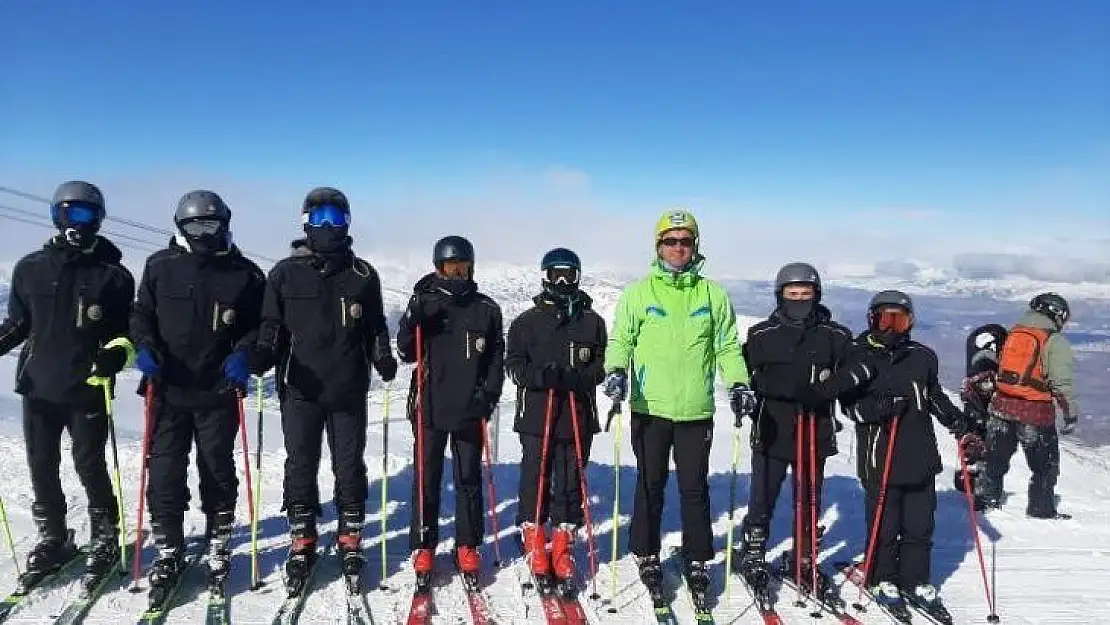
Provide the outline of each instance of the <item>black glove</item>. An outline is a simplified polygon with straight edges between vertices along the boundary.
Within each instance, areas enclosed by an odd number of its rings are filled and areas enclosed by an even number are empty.
[[[423,292],[414,294],[410,300],[407,313],[414,321],[420,324],[433,320],[443,314],[446,310],[444,297],[433,293]]]
[[[875,415],[879,422],[884,423],[904,414],[908,406],[908,398],[903,396],[899,396],[887,394],[873,396]]]
[[[252,375],[261,376],[267,371],[275,366],[275,362],[277,358],[273,350],[268,347],[257,345],[248,350],[248,366]]]
[[[754,418],[757,404],[757,399],[755,393],[744,384],[739,383],[732,386],[729,390],[730,406],[735,418],[734,425],[738,428],[742,426],[742,422],[744,417]]]
[[[376,361],[374,365],[383,381],[389,383],[395,378],[398,368],[398,363],[390,354]]]
[[[559,389],[570,392],[578,392],[581,388],[583,384],[582,376],[578,370],[572,367],[560,367],[559,384]]]
[[[561,368],[556,363],[550,362],[540,367],[534,368],[531,372],[531,383],[533,388],[538,390],[559,389],[561,385]]]
[[[482,420],[483,422],[488,421],[497,405],[497,401],[491,398],[489,394],[482,388],[478,388],[472,397],[467,408],[467,413],[472,417]]]
[[[807,380],[796,389],[794,394],[796,402],[801,405],[804,409],[813,410],[826,405],[831,401],[822,394],[812,385]]]
[[[91,374],[100,377],[110,377],[114,376],[120,372],[126,364],[127,356],[127,351],[122,345],[109,348],[101,347],[96,354]]]

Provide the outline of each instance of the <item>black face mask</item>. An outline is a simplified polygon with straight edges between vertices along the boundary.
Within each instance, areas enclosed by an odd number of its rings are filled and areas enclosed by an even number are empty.
[[[188,245],[191,252],[203,255],[210,255],[227,251],[230,246],[230,233],[225,222],[212,219],[197,219],[181,224],[179,228]]]
[[[68,227],[61,231],[63,239],[70,245],[76,248],[84,250],[89,248],[95,243],[97,234],[99,227],[92,225]]]
[[[346,250],[348,243],[348,233],[347,228],[341,227],[319,226],[321,227],[306,226],[305,229],[308,247],[314,252],[325,255],[337,253]]]
[[[813,300],[783,300],[780,305],[780,309],[785,317],[794,321],[802,321],[810,317],[813,313],[816,304]]]
[[[554,299],[563,301],[575,298],[579,292],[579,285],[576,283],[552,283],[548,281],[544,281],[543,286],[546,293]]]

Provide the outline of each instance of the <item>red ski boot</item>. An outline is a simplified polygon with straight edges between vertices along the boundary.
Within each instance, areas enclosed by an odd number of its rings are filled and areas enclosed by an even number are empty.
[[[479,571],[481,562],[480,555],[476,548],[467,546],[461,546],[457,548],[456,557],[458,570],[465,574],[475,574]]]
[[[550,574],[550,562],[546,546],[546,540],[543,526],[538,527],[533,523],[523,523],[521,528],[523,547],[527,555],[531,572],[535,577],[542,577]]]
[[[555,575],[561,582],[573,579],[575,572],[575,565],[573,550],[575,526],[568,524],[561,524],[552,532],[551,551],[551,559]]]
[[[414,570],[417,575],[429,575],[433,572],[435,560],[433,549],[417,549],[413,555],[413,564]]]

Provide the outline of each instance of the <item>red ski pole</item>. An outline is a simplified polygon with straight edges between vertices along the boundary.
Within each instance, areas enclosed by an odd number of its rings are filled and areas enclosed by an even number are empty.
[[[424,504],[424,466],[425,460],[423,450],[424,424],[423,389],[424,376],[423,343],[422,327],[418,324],[415,329],[416,373],[416,398],[415,402],[416,418],[416,433],[415,437],[416,455],[417,490],[419,533],[419,537],[422,548],[426,532]]]
[[[864,590],[868,583],[872,567],[872,562],[884,508],[893,454],[899,423],[899,416],[895,416],[892,421],[887,443],[883,474],[881,478],[880,488],[865,557],[863,575],[859,585],[859,595],[857,601],[853,606],[857,611],[863,611],[862,600]]]
[[[984,588],[990,612],[987,618],[988,622],[995,623],[1000,622],[997,614],[994,595],[988,581],[988,577],[977,524],[977,517],[974,507],[974,497],[972,493],[971,481],[965,451],[965,438],[961,438],[958,444],[958,450],[964,484],[964,490],[968,504],[970,529],[974,539],[982,576]]]
[[[494,551],[495,557],[494,566],[499,568],[502,566],[502,562],[499,545],[499,523],[497,517],[496,507],[497,499],[495,490],[494,479],[492,464],[492,455],[489,442],[488,424],[484,419],[481,424],[483,447],[485,455],[489,504],[488,506],[493,528],[494,540]]]
[[[551,424],[554,408],[554,389],[548,389],[545,416],[544,433],[541,450],[541,459],[537,487],[536,503],[534,516],[535,532],[534,537],[542,533],[541,519],[544,497],[549,482],[546,478],[546,469],[549,449]],[[534,545],[524,545],[530,555]]]
[[[802,413],[799,409],[796,413],[795,430],[795,459],[794,470],[795,492],[794,497],[795,511],[795,543],[794,547],[795,555],[795,581],[797,592],[797,598],[794,604],[800,607],[805,606],[802,597],[801,566],[801,560],[803,552],[802,539],[803,528],[802,507],[802,498],[804,481],[802,477],[803,453],[803,440],[804,429],[802,423]]]
[[[811,573],[812,582],[811,594],[819,600],[817,583],[818,577],[817,517],[817,465],[816,442],[816,415],[810,412],[809,429],[809,460],[810,464],[808,469],[809,481],[809,491],[808,495],[810,512],[810,529]]]
[[[253,527],[255,513],[252,477],[244,404],[244,395],[241,390],[237,395],[237,402],[240,434],[244,465],[247,496],[247,507],[249,511],[249,519]],[[252,586],[258,584],[259,574],[256,542],[251,552],[252,564]]]
[[[576,403],[576,394],[571,390],[569,397],[573,431],[575,442],[577,466],[585,522],[586,526],[588,547],[590,559],[592,592],[591,599],[597,600],[600,596],[597,591],[596,580],[598,569],[595,539],[592,528],[592,522],[588,494],[587,479],[584,466],[583,447],[581,441],[580,425]]]
[[[137,528],[132,557],[132,579],[131,592],[140,592],[138,584],[141,573],[141,555],[143,544],[143,528],[146,482],[152,432],[154,403],[154,384],[152,379],[147,378],[145,392],[144,430],[139,492],[138,497]]]

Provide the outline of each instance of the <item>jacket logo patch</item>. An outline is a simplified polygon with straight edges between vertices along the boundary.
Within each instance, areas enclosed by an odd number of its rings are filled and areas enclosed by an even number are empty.
[[[711,314],[711,310],[709,306],[703,306],[692,312],[690,316],[695,317],[703,316]]]
[[[483,352],[486,345],[486,341],[484,337],[477,337],[475,340],[475,349],[479,352]]]
[[[89,306],[87,310],[87,316],[89,320],[94,321],[100,321],[103,315],[103,310],[101,306],[93,304]]]
[[[359,302],[355,302],[349,305],[349,314],[351,318],[356,319],[360,319],[362,316],[362,307]]]
[[[588,347],[579,347],[577,351],[578,359],[581,362],[585,362],[590,359],[592,354],[592,350]]]
[[[827,380],[831,376],[831,372],[829,368],[824,368],[819,372],[817,377],[819,382],[823,382]]]
[[[652,316],[663,317],[667,315],[666,311],[657,306],[651,305],[645,308],[645,313]]]
[[[221,319],[224,325],[228,325],[229,326],[234,325],[237,317],[235,310],[230,308],[224,310],[221,315]]]

